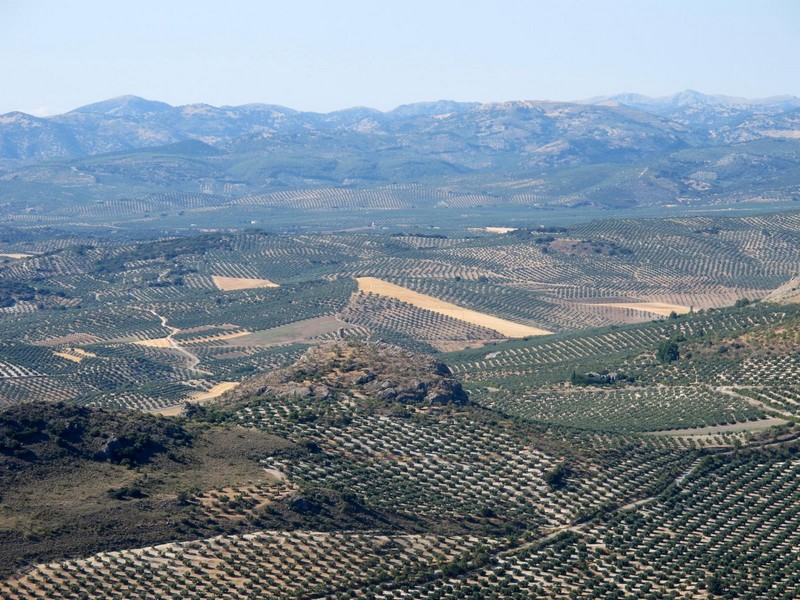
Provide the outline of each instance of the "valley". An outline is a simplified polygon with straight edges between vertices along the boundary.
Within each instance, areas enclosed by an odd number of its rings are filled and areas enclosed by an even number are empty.
[[[363,108],[318,115],[262,104],[245,107],[177,106],[125,96],[45,119],[16,113],[0,118],[0,598],[335,598],[452,600],[494,598],[793,598],[800,595],[800,225],[796,98],[747,101],[687,92],[664,100],[630,95],[579,102],[428,103],[382,112]]]

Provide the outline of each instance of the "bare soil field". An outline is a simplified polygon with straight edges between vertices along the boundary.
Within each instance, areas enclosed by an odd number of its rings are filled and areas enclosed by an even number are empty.
[[[67,348],[60,351],[53,351],[54,355],[71,361],[79,363],[86,358],[95,358],[97,355],[79,348]]]
[[[483,231],[488,233],[505,234],[515,231],[519,228],[506,227],[502,227],[488,226],[489,227],[475,228],[470,228],[469,231]]]
[[[228,391],[233,389],[239,385],[239,382],[221,382],[206,392],[200,393],[192,398],[192,402],[201,402],[213,399]]]
[[[800,294],[788,297],[783,300],[784,302],[793,303],[800,303]]]
[[[9,258],[13,259],[18,260],[30,257],[34,255],[29,254],[19,253],[0,253],[0,257],[5,258]]]
[[[78,363],[82,362],[83,357],[78,356],[65,352],[58,352],[54,351],[53,354],[58,357]]]
[[[159,338],[146,340],[142,340],[133,342],[134,344],[145,346],[157,348],[169,348],[174,347],[171,338],[167,337],[163,338]]]
[[[205,392],[199,392],[187,400],[194,403],[204,403],[210,401],[235,388],[241,383],[239,382],[221,382]],[[180,415],[185,403],[181,403],[153,411],[156,414],[164,416],[176,416]]]
[[[70,348],[69,351],[73,354],[75,354],[84,358],[94,358],[98,356],[91,352],[84,350],[80,348]]]
[[[357,279],[360,291],[381,295],[403,301],[422,309],[427,310],[476,325],[494,330],[505,336],[512,338],[531,336],[546,335],[553,332],[509,321],[504,319],[458,306],[373,277],[361,277]]]
[[[252,335],[252,332],[248,331],[238,331],[240,332],[229,333],[189,339],[190,340],[182,340],[181,343],[185,345],[204,343],[218,341],[223,341],[238,338],[245,336]]]
[[[211,277],[215,286],[222,291],[233,291],[249,289],[264,288],[274,288],[279,287],[279,285],[267,279],[243,278],[237,278],[218,276],[215,275]]]

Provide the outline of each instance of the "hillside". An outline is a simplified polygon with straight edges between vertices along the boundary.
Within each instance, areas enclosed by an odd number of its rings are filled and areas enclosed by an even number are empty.
[[[193,139],[223,148],[258,143],[259,138],[268,148],[292,138],[314,144],[328,136],[353,135],[352,140],[412,148],[419,154],[437,153],[452,159],[470,149],[463,142],[469,139],[477,152],[520,151],[533,145],[531,158],[538,153],[565,153],[542,149],[560,139],[586,149],[593,143],[607,152],[628,150],[643,153],[670,150],[693,139],[720,142],[743,141],[743,132],[735,139],[724,134],[735,129],[748,131],[747,140],[775,136],[782,128],[775,128],[773,119],[789,119],[796,131],[795,111],[800,107],[800,99],[788,96],[754,100],[706,95],[690,90],[668,97],[655,99],[630,93],[573,103],[523,101],[490,104],[444,101],[406,105],[387,112],[366,108],[354,108],[325,114],[302,112],[279,106],[264,104],[216,107],[205,104],[174,106],[133,96],[124,96],[77,108],[69,113],[41,118],[14,112],[0,116],[0,136],[4,158],[54,158],[75,157],[157,146]],[[761,118],[760,130],[754,125]]]
[[[519,229],[509,232],[420,230],[412,228],[398,235],[372,230],[355,233],[272,235],[257,231],[206,234],[149,241],[127,241],[108,236],[79,237],[56,230],[45,230],[39,240],[27,229],[6,228],[0,280],[0,403],[11,404],[47,397],[115,408],[133,407],[164,411],[190,398],[221,393],[254,372],[288,365],[310,346],[331,339],[373,340],[431,354],[484,347],[511,338],[573,334],[584,329],[642,323],[675,315],[731,306],[741,299],[765,299],[790,289],[800,262],[800,223],[796,211],[755,217],[613,220],[549,229]]]
[[[558,597],[573,592],[629,597],[643,589],[694,597],[719,588],[741,596],[778,585],[793,595],[795,554],[783,555],[787,570],[769,570],[758,558],[779,559],[783,545],[795,544],[796,460],[798,307],[753,304],[653,323],[501,344],[486,351],[448,355],[457,377],[464,377],[470,401],[443,362],[386,345],[345,342],[319,344],[287,368],[256,375],[210,404],[186,404],[183,417],[172,419],[61,404],[23,404],[0,412],[5,433],[3,457],[3,570],[34,562],[0,584],[7,597],[70,597],[73,589],[101,595],[131,585],[158,595],[256,594],[267,597],[290,590],[295,597],[435,595],[442,598],[527,596]],[[616,373],[612,382],[570,383],[570,375],[591,370]],[[731,557],[732,540],[747,539],[746,572]],[[675,339],[679,356],[665,365],[658,360],[660,344]],[[695,553],[669,554],[675,536],[697,549]],[[102,449],[131,448],[132,462]],[[755,493],[772,508],[765,512],[751,497]],[[645,560],[647,568],[632,568],[633,560]],[[136,431],[136,452],[126,443]]]
[[[307,113],[272,105],[217,107],[199,104],[176,107],[131,96],[111,99],[45,119],[15,112],[0,116],[0,190],[4,220],[80,226],[88,221],[95,225],[155,226],[163,230],[196,226],[238,226],[249,221],[264,221],[264,209],[276,213],[278,227],[284,210],[292,211],[286,222],[318,229],[307,209],[323,212],[322,223],[341,210],[353,211],[347,223],[371,223],[388,217],[400,222],[452,218],[452,208],[495,209],[501,214],[517,216],[518,208],[564,212],[589,207],[605,210],[732,205],[749,202],[782,204],[796,199],[800,176],[797,99],[753,100],[716,98],[692,92],[661,100],[626,95],[577,103],[525,101],[485,104],[442,101],[403,106],[387,113],[359,107],[327,114]]]
[[[792,598],[800,595],[800,462],[800,303],[796,303],[800,242],[799,211],[765,211],[766,199],[739,213],[717,203],[734,186],[771,186],[792,174],[791,144],[756,139],[731,158],[729,147],[686,148],[670,155],[691,177],[682,185],[709,199],[705,215],[688,199],[669,216],[564,220],[534,224],[483,201],[513,202],[519,214],[535,188],[559,184],[574,203],[619,201],[632,176],[661,181],[647,193],[671,189],[663,156],[643,171],[594,164],[551,173],[550,181],[458,179],[478,188],[472,195],[424,183],[380,189],[316,188],[242,196],[175,192],[88,202],[64,182],[61,193],[76,193],[72,203],[11,204],[0,228],[0,597],[5,598],[396,598]],[[165,175],[186,164],[201,172],[226,151],[199,141],[184,141],[139,159],[160,161]],[[118,111],[169,111],[169,107],[132,102]],[[350,219],[359,210],[378,221],[359,229]],[[109,156],[84,159],[104,170]],[[181,229],[182,220],[214,225]],[[698,169],[713,158],[715,175]],[[774,150],[772,168],[758,156]],[[406,108],[410,119],[425,109]]]

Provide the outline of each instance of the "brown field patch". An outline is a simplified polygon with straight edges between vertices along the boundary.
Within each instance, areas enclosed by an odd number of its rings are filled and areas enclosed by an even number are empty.
[[[234,278],[215,275],[211,277],[215,286],[222,291],[233,291],[249,289],[266,288],[274,288],[279,287],[279,285],[267,279],[243,278]]]
[[[360,291],[386,296],[408,303],[416,307],[479,326],[491,329],[507,337],[514,338],[543,335],[553,333],[546,330],[528,326],[462,307],[373,277],[361,277],[357,279]]]

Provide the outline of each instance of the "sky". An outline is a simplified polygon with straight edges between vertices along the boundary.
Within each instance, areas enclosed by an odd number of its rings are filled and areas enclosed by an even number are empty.
[[[485,102],[530,99],[567,101],[631,91],[658,97],[691,88],[707,93],[754,97],[787,94],[800,96],[800,0],[368,0],[251,0],[140,0],[124,3],[118,0],[0,0],[0,114],[17,110],[41,116],[60,113],[96,101],[131,94],[176,105],[201,102],[216,105],[268,103],[321,112],[361,105],[386,110],[408,103],[444,99]]]

